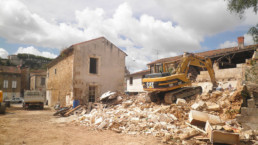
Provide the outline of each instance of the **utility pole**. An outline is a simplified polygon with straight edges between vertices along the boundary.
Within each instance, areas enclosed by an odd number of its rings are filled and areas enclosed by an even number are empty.
[[[157,50],[157,59],[158,61],[158,57],[159,53],[157,48],[156,52]]]

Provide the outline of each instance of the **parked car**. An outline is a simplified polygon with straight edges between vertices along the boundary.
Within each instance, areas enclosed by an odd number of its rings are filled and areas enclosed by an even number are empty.
[[[23,99],[21,98],[12,98],[10,101],[10,103],[22,103],[23,101]]]

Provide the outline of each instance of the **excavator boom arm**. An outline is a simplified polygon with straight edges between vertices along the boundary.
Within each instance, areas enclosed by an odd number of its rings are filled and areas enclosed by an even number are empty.
[[[211,60],[208,58],[196,55],[189,53],[185,53],[182,59],[183,59],[177,69],[176,73],[178,74],[183,73],[187,75],[190,65],[200,67],[205,68],[207,69],[210,76],[211,81],[213,85],[213,87],[217,87],[217,85],[215,77],[215,73],[213,69]]]

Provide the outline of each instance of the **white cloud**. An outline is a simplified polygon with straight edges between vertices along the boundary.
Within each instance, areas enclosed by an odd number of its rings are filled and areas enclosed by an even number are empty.
[[[158,20],[151,16],[147,15],[141,15],[138,19],[134,17],[131,7],[126,2],[118,7],[112,18],[105,18],[105,14],[103,9],[97,9],[93,10],[89,9],[85,9],[82,11],[76,11],[76,16],[79,26],[84,29],[87,34],[92,34],[92,36],[104,35],[118,46],[120,47],[124,47],[127,54],[128,54],[127,61],[127,65],[131,71],[137,71],[146,68],[146,64],[155,59],[156,59],[157,50],[159,54],[159,58],[166,57],[174,56],[178,53],[181,53],[190,49],[195,50],[200,47],[199,42],[191,35],[186,31],[179,26],[173,26],[171,21],[163,22],[165,21]],[[135,58],[135,61],[131,58]]]
[[[247,45],[254,45],[255,44],[253,40],[253,37],[251,35],[247,34],[245,34],[244,37],[244,44]]]
[[[20,52],[20,54],[24,53],[31,54],[39,56],[47,57],[48,58],[55,58],[58,56],[52,53],[48,52],[45,51],[41,52],[37,49],[32,46],[28,46],[30,47],[22,48],[24,47],[19,47],[15,54],[19,54]]]
[[[8,57],[8,53],[4,48],[0,48],[0,57],[3,58],[7,58]]]
[[[104,36],[120,48],[123,48],[128,55],[127,60],[127,65],[132,72],[146,68],[146,64],[156,59],[158,54],[158,58],[168,57],[176,55],[186,51],[194,51],[201,47],[200,44],[206,35],[213,35],[230,29],[232,30],[241,25],[249,25],[254,23],[254,18],[258,16],[253,14],[251,18],[239,19],[238,15],[231,14],[227,9],[226,1],[222,0],[146,0],[139,1],[133,0],[119,0],[107,2],[103,0],[90,1],[84,0],[73,1],[67,0],[60,1],[58,0],[47,0],[43,1],[39,0],[0,0],[0,13],[1,17],[0,26],[0,37],[5,38],[9,42],[26,44],[44,47],[62,49],[76,43],[98,37]],[[233,45],[233,42],[225,42],[224,46],[229,45]]]
[[[225,48],[234,47],[238,46],[238,43],[235,41],[226,41],[218,46],[220,47],[218,48]]]
[[[156,0],[157,4],[158,4],[164,8],[167,12],[166,15],[175,21],[178,22],[179,25],[186,29],[193,32],[197,37],[197,38],[201,40],[204,35],[212,35],[229,29],[233,29],[240,24],[243,20],[239,19],[238,15],[234,14],[231,14],[227,9],[227,1],[223,0]]]
[[[234,47],[238,46],[238,42],[236,41],[226,41],[218,46],[220,47],[218,48],[225,48]],[[252,36],[248,34],[244,34],[244,45],[253,45],[254,43]]]

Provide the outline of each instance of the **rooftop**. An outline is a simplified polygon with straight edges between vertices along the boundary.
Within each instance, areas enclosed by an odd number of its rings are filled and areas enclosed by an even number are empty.
[[[101,37],[97,38],[86,41],[78,43],[72,45],[68,48],[67,48],[60,52],[60,55],[55,59],[48,64],[48,67],[51,67],[57,63],[62,60],[66,57],[73,53],[73,50],[75,46],[87,43],[101,39],[103,39],[108,40],[104,37]],[[123,51],[117,47],[117,48],[127,56],[127,54]],[[108,41],[110,42],[109,39]],[[113,42],[112,44],[114,45]]]
[[[150,70],[148,69],[146,70],[144,70],[130,74],[129,76],[138,75],[149,74],[150,72]]]
[[[20,74],[21,72],[22,71],[18,68],[14,66],[0,66],[0,73],[7,73],[16,74]]]
[[[240,52],[252,50],[256,50],[258,48],[258,44],[256,45],[250,45],[246,46],[242,49],[238,49],[238,47],[234,47],[219,49],[212,50],[198,53],[194,53],[197,55],[198,55],[206,57],[213,58],[222,56],[235,53]],[[178,56],[165,58],[157,60],[154,61],[148,64],[148,65],[152,65],[153,64],[166,62],[179,61],[182,57],[182,55],[180,55]]]

